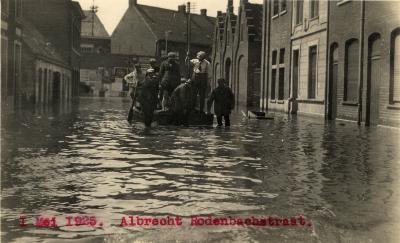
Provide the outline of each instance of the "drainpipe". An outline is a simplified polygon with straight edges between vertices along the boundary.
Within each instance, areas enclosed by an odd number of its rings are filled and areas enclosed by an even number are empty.
[[[357,124],[361,126],[362,118],[362,104],[363,84],[363,74],[364,68],[363,70],[364,48],[364,37],[365,17],[365,0],[361,0],[361,10],[360,31],[360,35],[359,40],[360,38],[359,57],[359,83],[358,104],[358,119]]]
[[[327,11],[327,22],[326,35],[327,39],[326,44],[327,42],[326,51],[326,70],[327,70],[326,74],[325,93],[325,112],[324,117],[325,115],[325,120],[328,120],[328,105],[331,105],[328,103],[333,101],[329,101],[329,97],[328,92],[332,92],[334,91],[329,89],[330,81],[330,71],[331,73],[330,66],[330,59],[331,61],[330,52],[331,54],[330,49],[331,49],[329,40],[330,40],[329,36],[330,14],[330,1],[327,1],[328,6]]]
[[[273,1],[267,1],[267,10],[266,14],[267,20],[266,18],[267,28],[267,47],[266,49],[267,53],[266,64],[267,69],[266,73],[265,96],[266,101],[265,106],[265,110],[267,113],[269,104],[268,100],[269,96],[269,75],[270,67],[269,69],[270,63],[270,45],[271,29],[270,31],[271,25],[271,20],[270,16],[271,10],[271,2]]]
[[[267,27],[266,19],[267,21],[266,13],[267,9],[266,2],[268,1],[264,0],[263,5],[263,27],[262,36],[263,34],[262,41],[262,51],[261,70],[261,82],[262,82],[261,86],[260,99],[261,103],[260,107],[263,112],[264,110],[264,106],[265,88],[265,81],[266,83],[265,73],[266,55],[266,32],[267,34],[266,25]]]

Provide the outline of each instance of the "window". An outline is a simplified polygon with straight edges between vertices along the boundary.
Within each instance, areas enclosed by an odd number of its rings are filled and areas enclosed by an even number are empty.
[[[317,46],[311,46],[309,50],[309,65],[308,84],[308,98],[311,99],[315,99],[316,97],[316,93],[317,73]]]
[[[284,88],[285,72],[285,68],[283,67],[284,68],[279,68],[279,85],[278,96],[278,100],[283,100],[284,98]]]
[[[241,23],[240,28],[240,41],[243,41],[244,39],[244,23]]]
[[[357,102],[358,98],[358,78],[359,66],[358,53],[359,51],[358,40],[351,40],[346,43],[345,52],[345,66],[344,89],[344,101]]]
[[[283,12],[287,10],[287,1],[285,0],[280,0],[280,12]]]
[[[14,77],[15,83],[13,84],[11,84],[11,82],[9,87],[13,87],[16,89],[20,88],[21,76],[21,60],[22,48],[21,43],[20,43],[16,41],[14,43]],[[14,95],[12,89],[9,89],[9,95]]]
[[[15,0],[15,17],[17,18],[21,18],[22,16],[22,0]]]
[[[275,100],[276,99],[275,95],[276,83],[276,76],[277,72],[275,67],[273,70],[272,68],[272,72],[271,87],[271,100]]]
[[[43,76],[43,72],[41,68],[39,68],[38,81],[38,93],[37,98],[40,102],[42,98],[42,93],[43,87],[42,82]]]
[[[81,47],[81,52],[84,53],[92,53],[93,51],[94,50],[90,47]]]
[[[280,48],[279,60],[279,64],[284,64],[285,56],[285,50],[283,47],[281,50]]]
[[[400,29],[399,29],[392,34],[391,53],[391,82],[390,99],[391,103],[400,103]]]
[[[274,50],[272,53],[272,65],[276,65],[277,63],[277,50]]]
[[[279,13],[279,0],[273,0],[273,16],[278,15]]]
[[[4,13],[8,14],[9,12],[9,0],[1,0],[1,11]]]
[[[8,86],[7,82],[8,66],[8,41],[7,39],[2,37],[1,40],[1,83],[1,94],[4,98],[6,96],[7,86]]]
[[[296,23],[295,21],[296,25],[297,25],[301,24],[303,20],[303,0],[297,0],[296,3]]]
[[[318,16],[319,14],[319,1],[317,0],[311,0],[310,5],[311,3],[310,10],[310,18],[313,18]]]

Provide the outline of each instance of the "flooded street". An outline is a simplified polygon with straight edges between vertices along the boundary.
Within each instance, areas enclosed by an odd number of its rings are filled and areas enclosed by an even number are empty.
[[[62,107],[61,111],[25,112],[17,118],[8,116],[2,125],[2,146],[1,173],[2,241],[7,242],[68,242],[74,240],[78,242],[154,242],[175,241],[186,242],[194,239],[211,242],[226,241],[245,242],[385,242],[400,242],[400,169],[399,130],[382,127],[358,127],[355,123],[341,122],[325,123],[322,118],[294,117],[276,113],[274,120],[247,120],[239,111],[233,115],[231,128],[179,127],[158,126],[147,131],[139,121],[129,125],[125,119],[130,100],[85,98],[80,100],[79,106]],[[200,226],[194,227],[189,224],[192,215],[223,217],[275,216],[290,217],[303,214],[311,226]],[[120,227],[121,218],[129,215],[139,215],[151,217],[180,216],[186,220],[184,226]],[[93,215],[103,224],[92,227],[65,226],[66,215]],[[33,218],[40,215],[57,216],[58,228],[32,227]],[[26,216],[29,226],[20,227],[20,215]]]

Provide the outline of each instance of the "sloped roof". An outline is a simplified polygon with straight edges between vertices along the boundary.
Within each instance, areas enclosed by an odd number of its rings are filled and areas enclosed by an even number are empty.
[[[62,58],[62,57],[51,44],[36,28],[36,27],[29,23],[29,21],[24,20],[23,25],[24,25],[23,38],[24,43],[26,44],[33,53],[49,61],[62,65],[66,66],[68,65],[67,61]]]
[[[157,38],[162,40],[165,39],[165,32],[170,30],[171,31],[168,37],[168,41],[182,42],[186,42],[186,28],[187,22],[185,14],[177,11],[139,4],[136,6]],[[191,14],[191,43],[198,44],[208,45],[212,44],[214,28],[216,18],[197,14]],[[127,10],[129,11],[133,10],[133,8]]]
[[[89,10],[84,10],[85,17],[82,21],[81,28],[81,35],[82,37],[103,38],[110,38],[110,36],[106,30],[103,24],[99,18],[96,14]],[[92,31],[92,26],[93,28],[93,34]]]

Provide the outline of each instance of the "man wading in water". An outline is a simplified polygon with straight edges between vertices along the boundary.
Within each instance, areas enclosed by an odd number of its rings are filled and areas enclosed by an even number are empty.
[[[153,120],[154,112],[156,108],[158,100],[158,93],[159,81],[154,69],[148,69],[145,77],[143,81],[138,83],[137,92],[138,90],[137,99],[140,104],[142,112],[144,116],[144,122],[146,127],[150,127]]]
[[[218,127],[222,127],[222,117],[224,118],[225,122],[225,126],[228,127],[230,126],[230,115],[231,111],[234,107],[234,95],[230,88],[225,85],[225,79],[220,78],[217,82],[218,82],[218,87],[213,90],[208,101],[207,111],[209,111],[206,113],[210,114],[211,107],[213,102],[214,102],[214,113],[216,114],[217,118]]]

